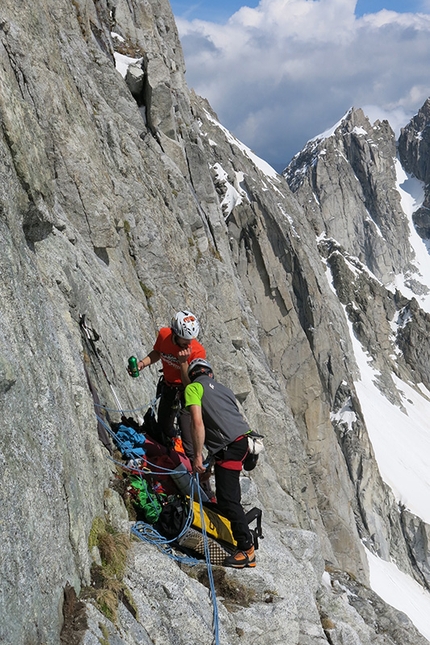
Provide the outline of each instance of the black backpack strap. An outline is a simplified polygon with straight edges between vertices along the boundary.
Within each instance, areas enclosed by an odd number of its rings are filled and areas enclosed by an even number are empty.
[[[263,539],[262,528],[262,510],[254,506],[251,510],[246,513],[246,517],[248,524],[252,523],[255,519],[256,523],[255,528],[250,529],[253,539],[254,547],[257,551],[258,547],[258,540],[259,538]]]
[[[163,388],[165,384],[163,375],[161,374],[157,383],[156,392],[156,399],[160,398],[161,394],[162,394]]]

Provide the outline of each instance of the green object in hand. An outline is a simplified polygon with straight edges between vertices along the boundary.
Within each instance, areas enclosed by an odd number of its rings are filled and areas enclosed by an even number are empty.
[[[138,362],[136,358],[137,357],[131,356],[128,360],[129,370],[132,377],[138,377],[139,375]]]

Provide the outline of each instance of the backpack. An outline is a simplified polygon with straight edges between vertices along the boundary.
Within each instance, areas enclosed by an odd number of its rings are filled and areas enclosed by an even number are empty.
[[[163,508],[158,495],[150,491],[147,481],[139,476],[130,476],[130,484],[134,491],[132,491],[133,502],[139,517],[151,525],[158,520]]]
[[[184,528],[189,512],[188,505],[185,499],[180,496],[169,496],[167,503],[163,506],[157,521],[154,526],[154,527],[161,535],[170,540],[178,537]]]

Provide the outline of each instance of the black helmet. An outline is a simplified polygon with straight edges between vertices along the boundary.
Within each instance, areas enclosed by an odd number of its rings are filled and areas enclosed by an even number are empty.
[[[192,381],[199,376],[203,374],[213,374],[212,368],[208,361],[202,358],[196,358],[191,361],[188,368],[188,378]]]

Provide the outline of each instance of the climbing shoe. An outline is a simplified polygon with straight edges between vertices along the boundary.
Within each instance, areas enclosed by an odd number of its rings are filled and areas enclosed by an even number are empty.
[[[255,567],[256,565],[255,553],[254,546],[252,546],[247,550],[238,550],[233,554],[224,559],[223,566],[227,567],[231,567],[239,569],[249,567]]]

